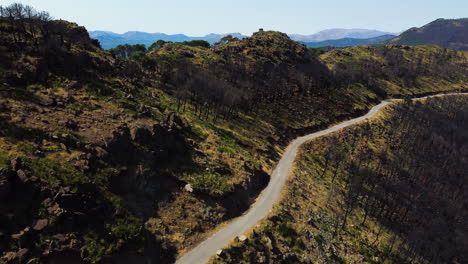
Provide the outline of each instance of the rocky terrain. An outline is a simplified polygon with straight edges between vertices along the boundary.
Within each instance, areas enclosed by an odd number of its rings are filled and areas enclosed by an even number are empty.
[[[385,48],[361,47],[357,49],[336,50],[318,57],[303,45],[278,32],[257,32],[252,37],[209,48],[169,43],[148,52],[137,52],[127,59],[103,50],[98,41],[91,39],[85,28],[62,20],[53,20],[44,12],[14,13],[22,16],[7,16],[3,8],[0,20],[0,208],[0,256],[5,263],[144,263],[172,263],[177,255],[192,247],[220,224],[244,212],[268,182],[271,170],[286,143],[293,137],[361,113],[382,97],[421,94],[466,89],[466,53],[431,47],[389,46]],[[396,71],[395,61],[404,62],[407,72]],[[430,70],[443,61],[446,71]],[[444,86],[437,86],[428,80],[436,80]]]

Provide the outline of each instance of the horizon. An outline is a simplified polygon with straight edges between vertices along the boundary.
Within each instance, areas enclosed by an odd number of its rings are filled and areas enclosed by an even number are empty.
[[[106,30],[101,30],[97,29],[99,30],[89,30],[89,32],[101,32],[112,33],[122,35],[128,33],[140,33],[155,34],[176,35],[184,35],[190,37],[204,37],[212,34],[215,35],[236,34],[240,34],[246,36],[251,36],[254,32],[250,34],[244,34],[240,32],[213,32],[202,35],[192,35],[184,33],[178,33],[170,34],[163,32],[151,32],[135,30],[132,30],[120,33],[112,31]],[[399,34],[406,30],[404,30],[399,32],[389,32],[381,30],[376,29],[358,28],[328,28],[316,32],[312,32],[308,34],[281,32],[290,35],[296,35],[307,36],[317,34],[324,31],[331,30],[359,30],[380,31],[385,33],[394,34]]]
[[[190,36],[204,36],[211,34],[239,33],[243,35],[249,36],[260,28],[283,32],[288,34],[309,35],[328,29],[362,29],[375,30],[392,33],[400,33],[410,28],[422,26],[439,18],[454,19],[466,17],[462,10],[468,10],[468,2],[459,0],[448,0],[443,3],[433,0],[426,1],[415,0],[408,3],[402,0],[396,0],[391,2],[377,3],[371,0],[361,0],[359,4],[341,0],[332,0],[326,3],[319,4],[315,1],[297,0],[295,4],[284,7],[279,0],[268,1],[262,0],[253,3],[243,0],[234,2],[206,0],[201,3],[184,0],[169,3],[161,1],[141,0],[128,1],[124,0],[117,1],[105,0],[99,1],[83,0],[79,2],[68,0],[58,2],[53,0],[32,0],[12,1],[0,1],[0,5],[6,5],[16,2],[32,6],[37,10],[49,12],[52,17],[73,22],[85,27],[89,31],[105,31],[120,34],[128,32],[162,33],[170,35],[179,34]]]

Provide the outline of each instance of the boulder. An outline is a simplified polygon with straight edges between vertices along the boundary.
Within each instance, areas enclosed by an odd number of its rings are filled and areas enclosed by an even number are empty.
[[[11,235],[11,238],[19,241],[23,241],[27,240],[27,238],[31,230],[29,227],[26,227],[26,228],[22,230],[18,233],[14,234]]]
[[[6,252],[1,259],[3,261],[6,263],[10,263],[16,259],[16,252]]]
[[[95,156],[100,159],[103,159],[108,153],[107,151],[102,148],[98,146],[96,146],[93,151]]]
[[[42,95],[37,97],[38,103],[43,106],[52,106],[56,105],[56,101],[53,97],[46,95]]]
[[[184,188],[185,191],[192,193],[193,192],[193,188],[191,184],[186,184]]]
[[[246,237],[248,236],[242,235],[237,238],[238,242],[243,242],[249,239]]]
[[[151,130],[147,127],[141,126],[133,126],[130,130],[130,132],[132,140],[140,144],[146,144],[150,143],[153,136],[153,134]]]
[[[183,130],[189,127],[188,123],[186,119],[176,114],[175,112],[171,111],[167,111],[164,113],[166,117],[165,125],[171,129],[174,129]]]
[[[29,180],[26,174],[23,170],[18,170],[17,173],[17,175],[20,181],[24,183],[25,183]]]
[[[65,126],[69,129],[74,130],[74,131],[78,130],[79,127],[77,122],[76,121],[72,119],[68,119],[66,122]]]
[[[10,165],[13,171],[15,171],[19,170],[22,166],[22,162],[21,158],[17,157],[15,158],[10,161]]]
[[[48,219],[42,219],[35,221],[35,222],[32,226],[33,229],[37,231],[41,231],[47,227],[49,223]]]

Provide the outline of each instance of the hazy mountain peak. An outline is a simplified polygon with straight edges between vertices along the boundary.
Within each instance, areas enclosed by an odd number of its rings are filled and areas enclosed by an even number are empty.
[[[391,35],[392,33],[377,30],[361,29],[352,29],[336,28],[334,29],[327,29],[311,35],[291,34],[290,36],[293,40],[307,42],[316,42],[328,40],[334,40],[346,38],[365,39],[373,38],[385,35]]]

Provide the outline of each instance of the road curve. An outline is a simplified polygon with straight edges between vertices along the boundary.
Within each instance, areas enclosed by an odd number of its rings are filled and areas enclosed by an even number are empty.
[[[388,99],[375,106],[366,114],[360,117],[343,122],[327,129],[323,130],[295,139],[287,148],[272,174],[268,186],[265,188],[251,208],[244,214],[234,220],[177,260],[175,264],[202,264],[208,262],[211,257],[219,250],[227,246],[235,237],[240,236],[253,227],[257,222],[266,217],[273,205],[278,199],[289,175],[299,147],[304,143],[310,140],[326,135],[364,120],[375,116],[379,110],[394,101],[402,100],[400,99]],[[468,95],[468,93],[450,93],[416,98],[412,100],[419,100],[426,99],[430,97],[440,97],[450,95],[459,95],[461,94]]]

